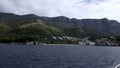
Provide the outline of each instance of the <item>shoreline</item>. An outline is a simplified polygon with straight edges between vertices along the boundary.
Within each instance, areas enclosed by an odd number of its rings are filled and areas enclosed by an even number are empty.
[[[11,45],[21,46],[19,45],[23,46],[21,45],[30,46],[88,46],[101,47],[120,47],[120,46],[103,46],[97,45],[99,46],[95,45],[97,46],[93,45],[85,45],[73,44],[41,44],[37,45],[27,44],[22,44],[20,43],[16,44],[18,43],[14,44],[4,43],[0,43],[0,45],[9,45],[13,46]]]

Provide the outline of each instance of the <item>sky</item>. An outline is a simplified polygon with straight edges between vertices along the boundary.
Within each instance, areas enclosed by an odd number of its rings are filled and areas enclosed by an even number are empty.
[[[81,19],[86,18],[105,18],[112,19],[120,21],[120,0],[0,0],[0,12],[5,12],[19,14],[21,15],[26,14],[32,14],[30,13],[35,14],[41,16],[47,16],[51,17],[60,16],[66,16],[70,18],[77,18]]]

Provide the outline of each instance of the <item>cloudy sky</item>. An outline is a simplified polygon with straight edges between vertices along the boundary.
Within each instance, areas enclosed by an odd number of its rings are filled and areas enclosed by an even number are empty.
[[[56,16],[66,16],[72,18],[80,18],[78,19],[85,18],[105,18],[114,19],[120,21],[120,0],[0,0],[0,12],[9,12],[19,14],[26,14],[33,13],[40,16],[51,16],[49,17]]]

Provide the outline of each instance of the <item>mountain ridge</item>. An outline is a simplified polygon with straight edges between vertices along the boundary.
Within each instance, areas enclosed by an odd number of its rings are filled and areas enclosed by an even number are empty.
[[[0,12],[0,22],[16,23],[32,22],[33,22],[40,19],[41,20],[46,24],[46,25],[55,27],[55,28],[59,29],[64,33],[67,35],[70,35],[65,33],[67,32],[63,30],[67,30],[65,29],[70,30],[68,29],[72,30],[76,29],[77,30],[76,28],[78,28],[79,31],[78,30],[78,34],[79,36],[79,32],[81,32],[83,31],[80,31],[82,29],[84,32],[84,34],[87,34],[87,32],[94,33],[96,32],[96,34],[100,34],[112,36],[119,36],[120,34],[120,23],[115,20],[110,20],[106,18],[98,19],[81,19],[71,18],[71,19],[67,17],[63,16],[54,17],[50,17],[38,16],[34,14],[20,15],[15,14],[11,13],[6,13],[2,12],[1,14]],[[85,29],[86,31],[83,30]],[[88,34],[87,36],[89,36]],[[77,32],[76,33],[77,35]]]

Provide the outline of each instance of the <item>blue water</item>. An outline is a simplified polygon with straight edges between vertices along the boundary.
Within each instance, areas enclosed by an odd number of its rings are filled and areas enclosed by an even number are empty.
[[[51,46],[45,45],[46,46],[40,45],[42,46],[23,45],[6,45],[0,44],[0,68],[113,68],[118,64],[120,63],[120,47],[104,47],[86,46],[74,46],[70,45],[66,46],[55,45]]]

